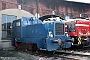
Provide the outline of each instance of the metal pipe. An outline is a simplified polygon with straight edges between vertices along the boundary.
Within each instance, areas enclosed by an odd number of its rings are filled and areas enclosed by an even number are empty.
[[[36,0],[36,7],[37,19],[38,17],[38,0]]]

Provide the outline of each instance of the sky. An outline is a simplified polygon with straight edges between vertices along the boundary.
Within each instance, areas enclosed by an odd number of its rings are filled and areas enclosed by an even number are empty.
[[[72,1],[84,3],[90,3],[90,0],[65,0],[68,1]]]

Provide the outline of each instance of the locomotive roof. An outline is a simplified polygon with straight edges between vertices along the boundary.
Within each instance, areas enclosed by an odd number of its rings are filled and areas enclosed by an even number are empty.
[[[76,17],[71,19],[65,20],[68,21],[78,21],[76,20],[83,21],[90,21],[83,17]]]
[[[63,20],[65,19],[57,15],[46,15],[39,18],[39,19],[43,21],[44,20],[50,18],[51,18],[54,17],[52,18],[58,17]]]

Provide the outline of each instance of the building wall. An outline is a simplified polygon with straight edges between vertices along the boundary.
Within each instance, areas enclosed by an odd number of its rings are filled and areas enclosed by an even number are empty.
[[[55,14],[60,16],[64,18],[66,17],[64,16],[69,16],[70,18],[77,17],[81,14],[82,14],[82,17],[89,17],[90,15],[90,4],[75,2],[70,2],[62,0],[0,0],[0,7],[1,5],[0,10],[4,9],[8,9],[19,8],[16,6],[21,5],[22,7],[22,9],[27,11],[33,14],[34,16],[37,12],[37,6],[38,8],[38,12],[40,15],[41,16],[48,14],[52,14],[52,11],[55,11]]]
[[[17,19],[24,17],[33,17],[35,16],[30,13],[26,11],[19,9],[7,9],[0,11],[0,41],[2,37],[2,14],[9,15],[17,16]]]

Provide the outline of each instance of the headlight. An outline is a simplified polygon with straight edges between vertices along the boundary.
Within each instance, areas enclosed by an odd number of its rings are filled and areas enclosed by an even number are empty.
[[[51,32],[51,36],[53,39],[53,34]]]
[[[66,35],[68,37],[69,37],[67,33]]]
[[[72,39],[73,44],[75,39],[73,38],[72,38]]]
[[[53,38],[53,35],[51,31],[49,31],[49,37]]]
[[[66,37],[69,37],[68,33],[66,31],[65,33]]]

